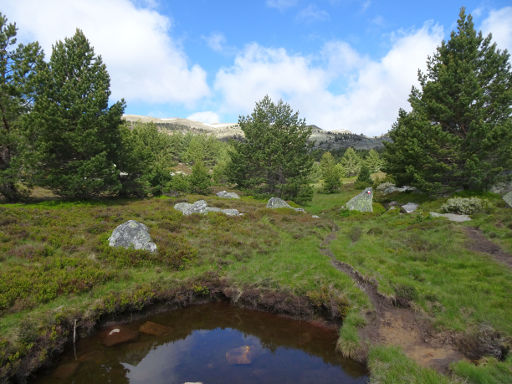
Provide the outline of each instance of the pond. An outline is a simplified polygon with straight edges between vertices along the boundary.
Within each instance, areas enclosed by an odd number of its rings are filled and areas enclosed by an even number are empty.
[[[89,338],[78,340],[76,354],[72,350],[65,353],[55,368],[36,379],[34,383],[73,383],[77,384],[108,383],[202,383],[206,384],[223,383],[355,383],[366,383],[368,379],[366,368],[335,353],[337,330],[264,312],[242,309],[223,302],[193,306],[183,309],[162,313],[124,325],[111,326]]]

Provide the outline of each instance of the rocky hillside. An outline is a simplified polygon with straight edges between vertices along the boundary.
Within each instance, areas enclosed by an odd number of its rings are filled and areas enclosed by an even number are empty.
[[[243,132],[236,123],[228,123],[208,124],[181,118],[157,118],[135,115],[124,115],[123,119],[128,122],[132,123],[139,122],[148,123],[150,122],[155,124],[164,131],[186,133],[186,132],[211,134],[221,140],[239,139],[243,138]],[[384,141],[389,141],[389,137],[385,136],[372,138],[361,135],[354,134],[348,131],[326,131],[312,124],[312,133],[311,138],[316,148],[327,150],[337,150],[352,147],[355,149],[363,149],[382,148]]]

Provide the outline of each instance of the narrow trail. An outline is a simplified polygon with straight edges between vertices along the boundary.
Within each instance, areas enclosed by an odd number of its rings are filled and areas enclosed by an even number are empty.
[[[468,238],[466,245],[466,247],[470,250],[491,255],[494,259],[512,268],[512,255],[506,252],[499,246],[488,239],[485,236],[480,229],[472,227],[465,227],[464,230]]]
[[[335,268],[351,277],[356,284],[367,294],[375,310],[366,313],[367,324],[359,332],[360,338],[368,349],[368,345],[377,344],[392,345],[400,347],[408,357],[414,360],[422,366],[433,368],[442,373],[447,373],[450,363],[466,358],[455,347],[454,335],[447,333],[434,333],[428,320],[423,317],[421,313],[415,311],[410,308],[398,307],[395,298],[385,296],[378,292],[377,282],[367,279],[350,265],[338,260],[329,248],[329,244],[337,237],[339,229],[334,223],[332,229],[320,245],[320,252],[330,258],[332,264]],[[367,349],[363,353],[367,354]]]

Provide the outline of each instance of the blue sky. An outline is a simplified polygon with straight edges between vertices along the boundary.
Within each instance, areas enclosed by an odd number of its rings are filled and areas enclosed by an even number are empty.
[[[75,28],[81,28],[106,63],[112,79],[112,99],[126,98],[127,106],[126,113],[162,117],[186,117],[209,123],[222,122],[236,122],[239,115],[250,113],[256,101],[268,94],[275,100],[283,98],[310,123],[331,130],[347,130],[372,136],[383,134],[391,128],[400,107],[408,108],[407,96],[416,79],[417,70],[424,67],[426,58],[454,28],[461,5],[473,14],[476,27],[486,33],[492,32],[499,47],[512,50],[512,6],[509,1],[489,0],[460,2],[452,1],[304,0],[63,0],[2,0],[0,11],[17,24],[21,41],[38,40],[49,55],[52,44],[74,33]]]

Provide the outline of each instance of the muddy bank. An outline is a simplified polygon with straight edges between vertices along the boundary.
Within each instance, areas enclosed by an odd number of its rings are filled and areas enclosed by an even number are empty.
[[[107,326],[113,322],[119,323],[132,321],[156,313],[181,308],[192,305],[213,302],[224,301],[240,307],[259,310],[307,321],[312,321],[317,325],[337,329],[341,325],[342,315],[347,309],[345,303],[329,298],[325,302],[305,296],[298,296],[288,291],[251,286],[240,287],[232,285],[227,281],[212,275],[208,275],[201,278],[182,282],[173,287],[137,287],[128,293],[110,295],[97,302],[83,313],[67,312],[63,307],[50,316],[49,324],[35,333],[30,322],[21,325],[20,336],[26,349],[22,350],[14,350],[12,346],[7,345],[2,357],[5,362],[0,369],[0,383],[25,383],[38,370],[52,365],[64,350],[67,345],[71,345],[76,330],[76,339],[88,336],[103,326]]]

